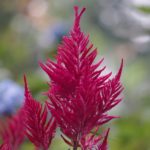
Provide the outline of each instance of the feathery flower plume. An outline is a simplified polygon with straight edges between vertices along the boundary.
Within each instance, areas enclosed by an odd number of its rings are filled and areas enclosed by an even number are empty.
[[[91,44],[89,40],[89,36],[85,35],[80,28],[80,19],[85,10],[85,7],[79,12],[79,7],[74,7],[75,12],[75,16],[74,25],[68,36],[63,37],[62,44],[58,48],[58,53],[56,59],[56,63],[48,59],[46,64],[40,64],[42,68],[48,75],[51,80],[50,88],[48,92],[49,99],[51,100],[47,103],[48,107],[52,114],[54,116],[64,135],[68,137],[72,141],[68,141],[63,135],[63,139],[69,144],[74,146],[74,150],[76,150],[79,145],[80,147],[80,141],[85,135],[89,134],[92,129],[105,123],[116,117],[112,116],[108,116],[107,112],[122,100],[118,97],[123,90],[122,86],[120,82],[120,78],[123,66],[123,60],[121,63],[120,69],[114,78],[110,79],[111,73],[104,75],[101,74],[106,67],[99,69],[103,60],[102,58],[98,63],[94,63],[97,54],[97,50],[93,48],[93,44]]]
[[[24,139],[24,130],[25,132],[24,124],[24,120],[25,118],[24,113],[21,108],[15,115],[10,118],[8,118],[6,122],[1,122],[0,129],[0,135],[3,141],[3,143],[0,147],[0,150],[19,150],[20,147]]]
[[[31,94],[28,88],[27,81],[26,82],[26,78],[24,75],[25,89],[25,100],[24,109],[26,117],[25,124],[26,130],[26,134],[30,141],[35,145],[36,149],[37,150],[48,150],[49,147],[51,143],[52,139],[54,136],[56,127],[56,123],[53,117],[48,117],[48,115],[47,106],[42,107],[42,104],[34,99]]]

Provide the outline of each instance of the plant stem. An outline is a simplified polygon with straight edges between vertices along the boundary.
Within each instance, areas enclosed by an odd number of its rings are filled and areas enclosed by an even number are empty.
[[[73,150],[77,150],[78,144],[78,142],[76,141],[72,142],[74,143],[73,148]]]

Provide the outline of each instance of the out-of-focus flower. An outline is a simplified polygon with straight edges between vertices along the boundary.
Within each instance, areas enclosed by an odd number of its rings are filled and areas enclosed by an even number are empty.
[[[0,82],[0,115],[9,115],[15,112],[17,108],[21,106],[23,102],[24,96],[24,91],[22,87],[17,84],[14,81],[7,79]]]
[[[40,17],[44,16],[47,12],[48,8],[48,2],[45,0],[31,0],[29,3],[28,8],[27,6],[27,10],[30,16],[33,17],[37,18]]]
[[[47,29],[43,32],[39,38],[38,43],[41,48],[48,48],[52,47],[51,48],[56,46],[56,44],[57,44],[61,41],[63,36],[67,33],[68,33],[68,26],[70,26],[66,23],[62,22],[57,22],[59,23],[56,23],[52,26],[48,27],[48,29]]]
[[[141,36],[145,36],[145,35],[149,36],[150,22],[150,16],[149,14],[145,14],[137,9],[136,10],[136,6],[144,6],[149,7],[150,5],[149,0],[140,0],[141,2],[141,4],[137,2],[134,0],[99,0],[98,3],[100,9],[97,10],[100,12],[96,13],[100,15],[98,16],[100,25],[108,31],[108,33],[112,33],[115,36],[119,38],[124,39],[133,40],[133,39]]]
[[[102,28],[109,37],[113,37],[113,40],[117,38],[117,41],[121,41],[128,42],[131,44],[132,48],[137,50],[138,52],[143,53],[149,53],[150,37],[149,31],[150,29],[150,14],[145,12],[145,10],[149,10],[150,5],[150,1],[148,0],[99,0],[97,1],[97,5],[99,9],[95,9],[96,11],[96,16],[97,16],[100,28]]]
[[[78,7],[75,7],[75,19],[73,28],[68,36],[63,37],[63,41],[58,49],[58,53],[56,59],[56,63],[49,60],[44,64],[41,63],[41,66],[51,79],[50,89],[48,93],[50,100],[47,104],[52,114],[55,118],[62,131],[71,141],[68,141],[63,137],[65,141],[71,145],[76,149],[80,145],[80,141],[85,135],[89,134],[91,130],[95,127],[100,126],[116,117],[113,116],[109,116],[107,112],[119,103],[121,100],[119,96],[123,89],[120,82],[120,78],[123,66],[123,62],[122,62],[119,70],[115,77],[111,78],[110,79],[111,73],[104,75],[101,74],[105,68],[97,69],[102,64],[103,59],[98,62],[99,63],[94,63],[97,54],[97,50],[93,49],[93,45],[89,41],[89,36],[86,36],[80,29],[80,19],[85,9],[84,7],[79,13]]]
[[[1,121],[0,124],[0,137],[1,137],[3,142],[1,146],[0,145],[0,150],[19,150],[20,146],[21,145],[23,141],[25,136],[24,132],[25,130],[24,125],[24,121],[25,117],[24,113],[21,108],[15,115],[11,117],[6,119],[6,121]]]

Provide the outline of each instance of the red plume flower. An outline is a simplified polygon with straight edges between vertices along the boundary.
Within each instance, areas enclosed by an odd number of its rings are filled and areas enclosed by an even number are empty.
[[[25,86],[25,102],[24,109],[26,117],[25,124],[26,130],[26,134],[27,136],[30,140],[35,146],[37,150],[40,149],[44,150],[48,150],[49,146],[51,143],[51,141],[55,133],[56,125],[56,123],[53,117],[49,117],[48,119],[48,115],[47,106],[45,105],[43,109],[42,104],[34,99],[28,89],[26,78],[24,76]]]
[[[1,122],[0,131],[0,135],[3,141],[3,143],[0,148],[0,150],[19,150],[20,146],[22,143],[24,139],[24,122],[25,116],[24,118],[24,113],[21,108],[21,110],[18,111],[15,115],[10,118],[7,119],[6,122]]]
[[[123,90],[122,86],[120,82],[120,78],[123,66],[123,60],[117,74],[114,78],[110,79],[111,73],[104,75],[102,73],[105,67],[99,69],[103,60],[102,58],[98,63],[94,63],[97,54],[97,50],[93,49],[93,45],[89,41],[89,36],[86,36],[80,29],[80,19],[85,9],[84,7],[79,13],[78,7],[74,7],[75,11],[75,19],[73,28],[70,32],[69,36],[63,37],[63,42],[58,48],[58,52],[56,60],[56,63],[51,61],[52,60],[47,60],[46,64],[40,64],[43,70],[47,73],[51,80],[50,89],[48,93],[50,100],[47,104],[49,109],[59,125],[64,135],[66,135],[72,141],[70,142],[65,139],[66,142],[72,144],[75,150],[80,144],[79,140],[80,141],[85,135],[89,134],[92,129],[105,123],[116,117],[112,116],[108,116],[107,112],[122,100],[118,97]]]

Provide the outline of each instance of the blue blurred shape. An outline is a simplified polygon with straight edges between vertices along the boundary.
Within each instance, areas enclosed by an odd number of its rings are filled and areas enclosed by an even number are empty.
[[[13,81],[9,79],[7,79],[0,82],[0,116],[9,115],[13,114],[17,109],[18,108],[23,104],[24,95],[24,91],[23,87],[20,86]]]
[[[63,36],[67,34],[70,28],[69,29],[69,24],[61,22],[57,23],[52,26],[50,26],[46,29],[45,30],[41,35],[39,39],[38,44],[41,46],[39,47],[46,48],[52,47],[57,44],[61,41]]]

